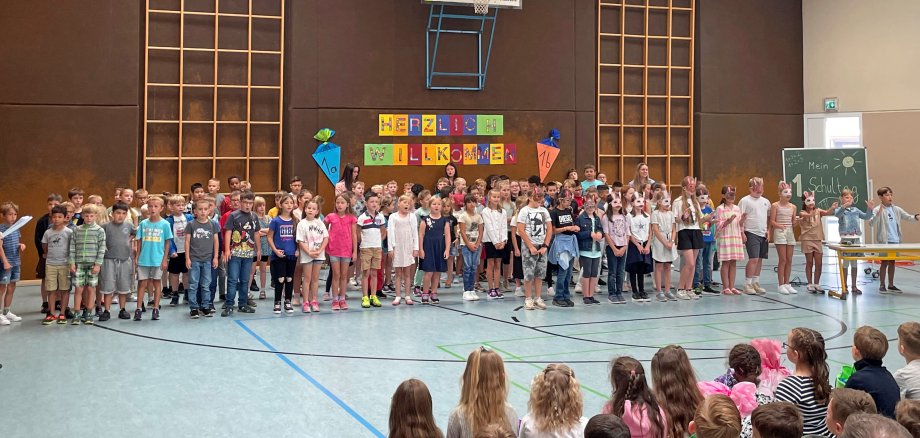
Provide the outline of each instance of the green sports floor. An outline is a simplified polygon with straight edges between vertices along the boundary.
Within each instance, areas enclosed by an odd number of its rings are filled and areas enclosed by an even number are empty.
[[[737,343],[764,336],[782,341],[791,327],[804,326],[820,330],[827,340],[832,376],[852,361],[849,349],[855,329],[866,324],[879,328],[894,341],[899,323],[920,319],[920,267],[899,267],[896,281],[905,293],[899,296],[878,295],[878,281],[860,274],[864,295],[842,302],[803,292],[787,296],[776,294],[772,250],[760,282],[770,291],[764,296],[714,296],[695,301],[584,306],[575,294],[576,308],[523,311],[523,300],[506,293],[506,300],[462,302],[458,286],[441,293],[441,304],[361,309],[354,290],[349,294],[351,310],[333,313],[325,302],[320,314],[273,315],[268,300],[259,301],[256,314],[189,320],[186,307],[164,307],[160,321],[125,321],[116,319],[93,326],[41,325],[39,292],[35,285],[18,289],[13,309],[24,321],[0,328],[0,429],[3,437],[65,436],[270,436],[347,437],[386,436],[391,393],[402,380],[414,377],[426,382],[434,398],[434,414],[442,430],[459,398],[460,378],[468,352],[482,345],[504,356],[509,380],[509,401],[521,416],[525,415],[531,378],[549,362],[570,363],[582,385],[586,417],[598,413],[609,394],[608,363],[618,355],[630,355],[647,362],[659,347],[672,343],[685,346],[700,379],[711,379],[725,371],[727,350]],[[823,285],[836,287],[835,260],[826,257]],[[893,341],[885,362],[892,371],[905,365]],[[796,253],[792,276],[803,278],[804,257]]]

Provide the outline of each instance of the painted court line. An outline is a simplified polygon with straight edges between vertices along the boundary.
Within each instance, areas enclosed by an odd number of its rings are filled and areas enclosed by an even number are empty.
[[[381,438],[385,438],[384,434],[373,426],[363,417],[342,400],[287,357],[249,328],[245,323],[240,320],[235,320],[236,324],[272,352],[286,364],[343,409],[351,416],[377,437]]]

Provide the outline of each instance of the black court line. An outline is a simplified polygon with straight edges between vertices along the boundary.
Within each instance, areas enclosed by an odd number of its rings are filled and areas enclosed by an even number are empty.
[[[665,319],[694,317],[724,315],[735,314],[787,310],[794,310],[786,306],[782,308],[772,308],[749,310],[745,310],[721,312],[690,314],[639,318],[582,322],[532,326],[532,328],[547,328],[584,325],[601,324],[625,322],[647,321]]]
[[[766,296],[760,296],[761,298],[776,302],[785,304],[795,308],[812,312],[828,318],[836,322],[840,325],[840,330],[835,334],[825,338],[825,343],[836,338],[843,336],[849,328],[844,321],[825,313],[819,311],[794,304]]]

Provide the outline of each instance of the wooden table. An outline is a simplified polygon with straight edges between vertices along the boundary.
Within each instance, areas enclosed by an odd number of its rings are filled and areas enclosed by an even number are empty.
[[[900,244],[865,244],[851,245],[829,244],[828,248],[837,252],[838,263],[842,296],[840,299],[846,300],[846,283],[844,279],[845,274],[844,261],[873,260],[893,260],[898,261],[907,260],[911,261],[920,260],[920,244],[914,243],[904,243]]]

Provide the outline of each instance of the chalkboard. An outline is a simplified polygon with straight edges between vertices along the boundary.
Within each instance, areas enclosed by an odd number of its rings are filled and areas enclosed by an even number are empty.
[[[874,197],[869,193],[866,148],[817,149],[788,148],[783,150],[784,178],[792,187],[793,195],[792,201],[801,209],[802,205],[801,195],[805,191],[814,192],[816,204],[819,208],[826,209],[834,202],[839,200],[840,192],[845,188],[850,189],[854,197],[853,205],[863,211],[867,209],[865,201]]]

